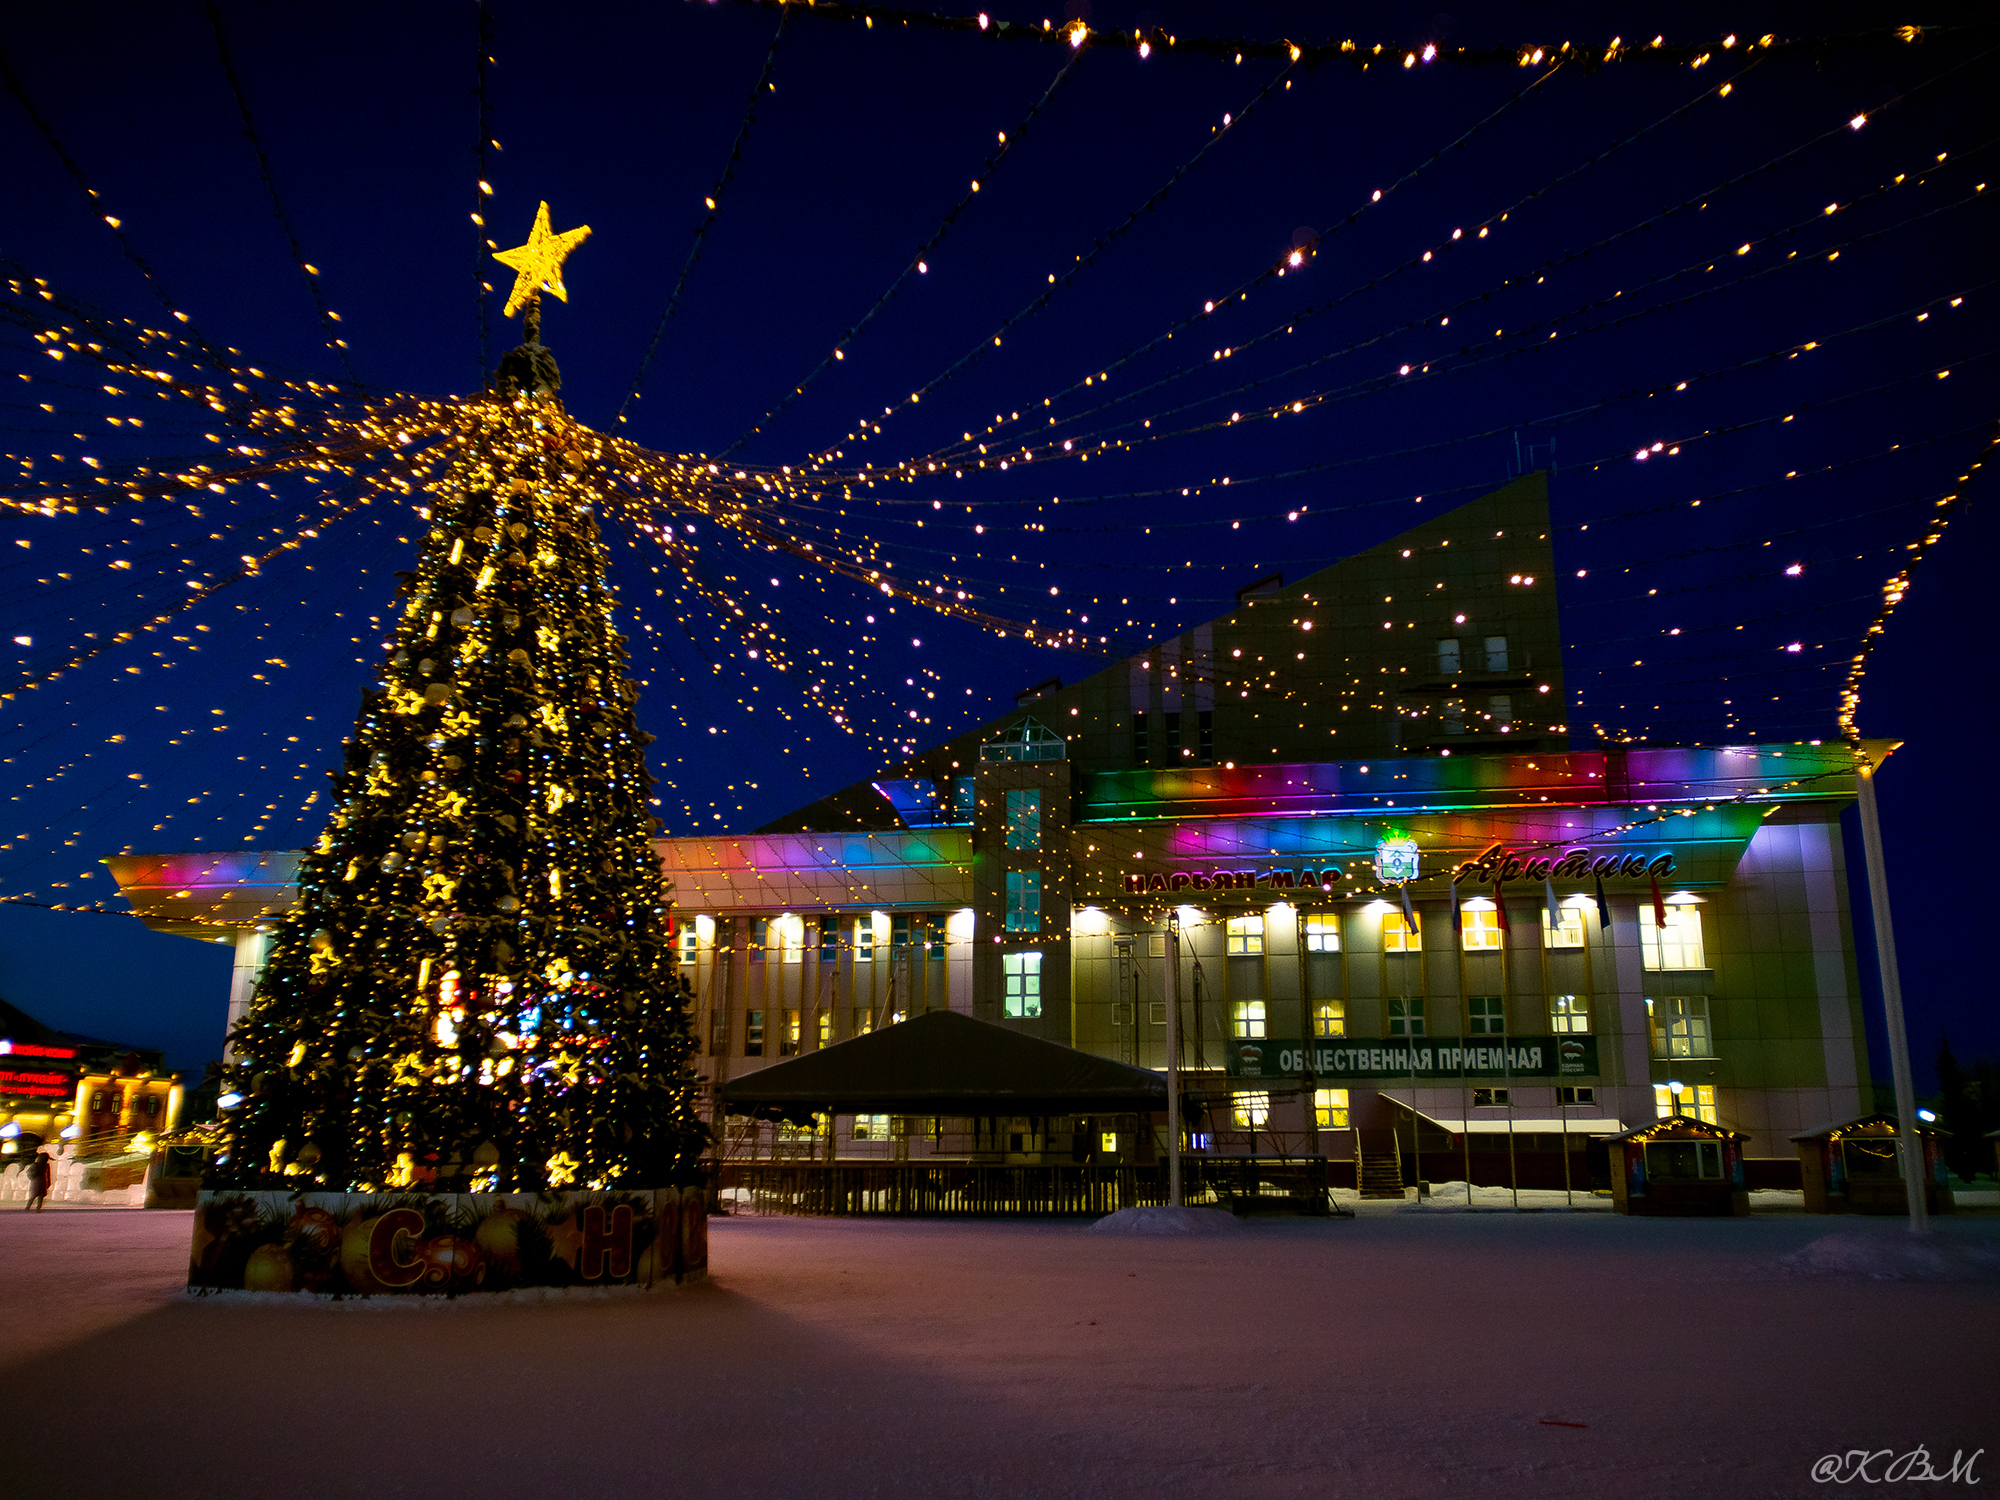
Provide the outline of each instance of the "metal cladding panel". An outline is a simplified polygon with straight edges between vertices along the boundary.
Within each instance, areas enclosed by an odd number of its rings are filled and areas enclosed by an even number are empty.
[[[289,910],[296,900],[296,871],[300,854],[295,851],[115,856],[104,861],[132,908],[150,928],[193,936],[215,936]]]
[[[929,909],[969,905],[972,899],[972,841],[969,829],[937,829],[860,835],[784,834],[659,840],[657,846],[676,904],[685,910],[724,913],[732,911],[797,911],[908,907]]]

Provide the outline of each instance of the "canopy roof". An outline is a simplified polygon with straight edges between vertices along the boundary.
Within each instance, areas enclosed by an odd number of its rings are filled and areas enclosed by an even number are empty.
[[[1717,1140],[1743,1141],[1749,1139],[1746,1134],[1689,1116],[1676,1114],[1638,1125],[1605,1137],[1606,1143],[1627,1141],[1644,1142],[1659,1139],[1707,1138]]]
[[[1167,1095],[1163,1076],[950,1011],[934,1011],[727,1082],[719,1092],[731,1113],[796,1114],[809,1111],[979,1117],[1014,1115],[1124,1113],[1165,1110]]]
[[[1851,1136],[1892,1137],[1899,1133],[1898,1117],[1888,1113],[1874,1113],[1824,1125],[1811,1131],[1791,1136],[1792,1142],[1823,1141],[1839,1139]],[[1920,1122],[1912,1129],[1917,1136],[1947,1136],[1951,1133],[1933,1125]]]

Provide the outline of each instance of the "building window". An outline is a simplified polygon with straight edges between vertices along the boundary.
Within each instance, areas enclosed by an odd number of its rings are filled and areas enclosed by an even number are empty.
[[[1382,946],[1385,953],[1415,953],[1421,950],[1421,932],[1420,919],[1416,928],[1412,928],[1407,917],[1401,911],[1391,910],[1383,914],[1381,925]]]
[[[1561,906],[1556,913],[1557,920],[1552,924],[1547,907],[1543,908],[1541,918],[1544,946],[1551,949],[1579,949],[1585,946],[1584,908],[1573,905]]]
[[[1640,903],[1640,931],[1643,967],[1650,970],[1701,969],[1706,967],[1699,907],[1691,903],[1666,905],[1665,910],[1668,921],[1665,928],[1659,927],[1653,905],[1649,901]]]
[[[852,1019],[849,1038],[857,1037],[871,1033],[874,1028],[873,1008],[865,1007],[857,1007],[852,1010]]]
[[[1645,1149],[1645,1164],[1648,1177],[1655,1180],[1720,1180],[1723,1175],[1723,1156],[1721,1143],[1716,1141],[1681,1140],[1648,1142]]]
[[[150,1117],[159,1114],[160,1102],[158,1096],[149,1094],[144,1098],[144,1112]]]
[[[1008,790],[1005,795],[1006,847],[1010,849],[1035,850],[1041,848],[1041,791],[1037,789]]]
[[[1264,953],[1265,918],[1260,915],[1229,917],[1226,922],[1226,953],[1230,956],[1255,956]]]
[[[1716,1110],[1715,1089],[1712,1084],[1683,1085],[1677,1101],[1671,1085],[1661,1084],[1654,1087],[1657,1115],[1662,1119],[1678,1113],[1710,1123],[1719,1123]]]
[[[1489,672],[1504,672],[1509,670],[1509,659],[1508,638],[1503,635],[1484,637],[1485,657],[1485,669]]]
[[[1469,1016],[1469,1034],[1475,1036],[1499,1036],[1505,1034],[1506,1024],[1503,998],[1474,996],[1468,1000]]]
[[[1004,986],[1004,1015],[1010,1019],[1033,1019],[1041,1016],[1041,968],[1043,955],[1039,952],[1013,952],[1002,955]]]
[[[1212,764],[1214,757],[1213,711],[1209,710],[1201,710],[1198,717],[1198,759],[1203,764]]]
[[[1261,1000],[1233,1002],[1233,1031],[1236,1038],[1243,1039],[1263,1039],[1266,1035],[1266,1003]]]
[[[1100,1132],[1100,1151],[1105,1154],[1116,1154],[1118,1150],[1118,1136],[1116,1132]]]
[[[1337,913],[1308,913],[1305,919],[1305,940],[1307,953],[1336,953],[1340,951],[1340,921]]]
[[[904,956],[912,942],[912,925],[910,915],[898,913],[892,918],[891,939],[892,959],[899,959]]]
[[[1349,1127],[1349,1091],[1345,1089],[1323,1088],[1315,1091],[1313,1100],[1316,1126],[1321,1129],[1344,1129]]]
[[[875,929],[872,917],[863,917],[856,922],[854,929],[853,958],[855,963],[866,963],[872,961],[875,939]]]
[[[761,961],[770,938],[770,921],[764,918],[752,918],[750,928],[750,957],[752,961]]]
[[[1041,927],[1041,875],[1039,871],[1009,871],[1006,875],[1006,901],[1005,930],[1011,932],[1039,932]]]
[[[764,1012],[760,1010],[751,1010],[746,1013],[746,1038],[744,1052],[745,1057],[759,1057],[763,1055],[764,1019]]]
[[[779,1055],[794,1055],[798,1053],[801,1039],[801,1012],[795,1008],[782,1011],[783,1029],[779,1044]]]
[[[1472,1102],[1474,1108],[1508,1106],[1511,1102],[1511,1089],[1503,1088],[1474,1088]]]
[[[830,1009],[819,1014],[817,1018],[817,1046],[822,1049],[832,1045],[833,1013]]]
[[[699,935],[696,927],[691,923],[681,926],[677,935],[681,963],[693,963],[697,960]]]
[[[1135,764],[1142,765],[1147,763],[1149,750],[1148,721],[1147,715],[1142,712],[1137,712],[1132,715],[1131,725],[1132,755]]]
[[[1183,756],[1181,724],[1182,714],[1177,711],[1169,711],[1164,714],[1165,724],[1165,751],[1170,762],[1178,762]]]
[[[1594,1086],[1559,1086],[1556,1091],[1558,1106],[1593,1106],[1596,1104]]]
[[[1708,996],[1665,996],[1646,1000],[1654,1056],[1660,1058],[1710,1058],[1715,1056],[1710,1023]]]
[[[1499,912],[1493,904],[1481,898],[1482,904],[1461,907],[1462,948],[1467,952],[1499,952],[1502,947],[1502,935],[1499,923]]]
[[[947,955],[947,927],[945,922],[938,918],[932,918],[925,921],[925,946],[929,957],[932,961],[942,963]]]
[[[839,919],[831,916],[819,918],[819,955],[821,963],[834,963],[837,958]]]
[[[976,802],[976,785],[972,777],[960,777],[955,780],[954,822],[961,824],[969,824],[973,821]]]
[[[1148,1019],[1151,1026],[1164,1028],[1166,1021],[1166,1002],[1160,1002],[1150,1002],[1148,1012]]]
[[[1436,643],[1437,666],[1439,675],[1449,677],[1457,676],[1461,671],[1462,659],[1460,642],[1457,638],[1439,639]]]
[[[852,1139],[859,1141],[866,1140],[887,1140],[889,1136],[889,1116],[885,1114],[869,1114],[853,1116]]]
[[[1239,1093],[1233,1096],[1233,1110],[1235,1125],[1240,1129],[1256,1129],[1265,1127],[1269,1117],[1270,1095],[1265,1092]]]
[[[1551,1031],[1556,1034],[1573,1033],[1587,1033],[1591,1030],[1589,997],[1577,995],[1556,995],[1550,997],[1550,1011]]]
[[[1512,695],[1499,694],[1488,697],[1488,717],[1495,729],[1510,729],[1512,724]]]
[[[1445,699],[1442,708],[1442,718],[1445,732],[1450,735],[1462,735],[1465,731],[1465,711],[1463,698],[1454,698]]]
[[[710,1055],[715,1056],[725,1056],[729,1054],[730,1038],[729,1013],[725,1010],[716,1010],[711,1016]]]
[[[1323,1000],[1315,1002],[1313,1019],[1314,1035],[1321,1037],[1342,1037],[1346,1035],[1345,1022],[1345,1000]]]
[[[776,933],[784,962],[796,964],[802,961],[805,936],[804,919],[794,916],[783,916],[776,921]]]
[[[1390,999],[1385,1003],[1389,1020],[1389,1033],[1391,1037],[1421,1037],[1426,1034],[1424,1014],[1424,1000],[1420,997],[1406,999],[1398,998]]]

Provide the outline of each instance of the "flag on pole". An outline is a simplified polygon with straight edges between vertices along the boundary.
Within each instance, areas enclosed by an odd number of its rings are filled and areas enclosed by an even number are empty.
[[[1457,880],[1455,876],[1450,885],[1450,903],[1451,923],[1455,941],[1462,938],[1463,926]]]
[[[1658,929],[1664,934],[1669,923],[1665,904],[1662,897],[1656,876],[1649,875],[1652,903]]]
[[[1561,916],[1551,877],[1544,877],[1544,886],[1546,921],[1547,926],[1552,936],[1561,924]]]
[[[1398,886],[1402,909],[1406,919],[1410,942],[1420,944],[1418,924],[1410,899],[1407,882],[1401,882]]]
[[[1607,900],[1603,885],[1602,876],[1596,877],[1595,897],[1600,923],[1600,933],[1608,933],[1611,923]]]
[[[1502,883],[1497,877],[1493,883],[1493,892],[1496,914],[1497,924],[1502,933],[1511,938],[1511,933],[1502,894]]]

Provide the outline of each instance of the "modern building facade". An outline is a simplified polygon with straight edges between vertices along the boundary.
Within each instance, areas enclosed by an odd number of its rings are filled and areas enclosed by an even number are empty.
[[[1824,745],[1570,750],[1544,482],[1531,476],[1292,584],[1267,578],[1242,591],[1236,610],[1068,686],[1051,682],[1021,695],[1015,712],[753,833],[663,839],[658,847],[677,905],[681,963],[712,1084],[943,1007],[1145,1068],[1166,1066],[1166,1008],[1177,1000],[1195,1149],[1239,1155],[1325,1155],[1364,1171],[1363,1155],[1415,1157],[1397,1175],[1583,1186],[1585,1142],[1676,1111],[1746,1133],[1750,1158],[1791,1158],[1791,1135],[1860,1112],[1869,1087],[1838,815],[1854,795],[1854,753]],[[833,1155],[1149,1160],[1163,1121],[902,1121],[838,1120]],[[285,905],[288,863],[274,854],[209,873],[194,856],[110,861],[122,887],[153,924],[214,937]],[[771,1124],[737,1132],[738,1150],[823,1155],[828,1145]],[[241,1000],[254,973],[256,938],[239,940]]]

